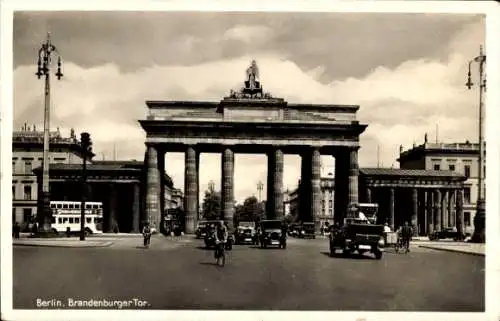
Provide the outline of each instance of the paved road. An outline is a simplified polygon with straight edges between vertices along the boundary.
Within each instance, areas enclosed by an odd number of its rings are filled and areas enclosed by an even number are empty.
[[[202,248],[202,241],[196,240],[171,241],[160,236],[154,239],[151,248],[147,250],[140,248],[140,238],[125,238],[116,240],[113,246],[105,248],[73,248],[14,247],[14,308],[35,308],[37,299],[62,299],[70,297],[84,299],[112,299],[129,300],[135,298],[147,300],[150,308],[157,309],[237,309],[268,310],[385,310],[406,311],[410,310],[427,311],[484,311],[484,257],[414,248],[409,255],[386,253],[382,260],[375,260],[370,257],[345,259],[327,257],[327,240],[304,240],[290,239],[287,250],[254,248],[250,246],[237,246],[231,252],[226,266],[222,269],[214,264],[213,253]]]

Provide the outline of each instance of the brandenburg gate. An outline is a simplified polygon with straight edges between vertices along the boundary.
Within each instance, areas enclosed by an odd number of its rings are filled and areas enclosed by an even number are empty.
[[[164,206],[163,193],[160,178],[165,169],[165,154],[169,152],[185,152],[185,179],[184,190],[185,233],[194,233],[199,207],[199,155],[205,152],[222,154],[221,179],[221,219],[228,221],[229,231],[233,231],[233,218],[235,210],[234,189],[234,153],[265,153],[268,159],[266,219],[279,219],[283,217],[283,184],[284,154],[297,154],[301,156],[301,172],[300,187],[301,191],[300,210],[303,220],[319,224],[318,217],[321,210],[320,171],[320,155],[330,155],[336,158],[335,174],[336,182],[335,187],[336,221],[351,214],[352,205],[358,203],[358,161],[359,137],[367,127],[355,118],[360,106],[346,105],[298,104],[287,103],[284,99],[273,97],[264,91],[260,81],[257,65],[254,60],[247,70],[247,77],[241,90],[231,92],[219,102],[187,101],[147,101],[148,113],[146,119],[139,121],[146,134],[147,189],[146,194],[146,218],[152,223],[159,227]],[[248,172],[241,179],[252,178],[256,173]]]

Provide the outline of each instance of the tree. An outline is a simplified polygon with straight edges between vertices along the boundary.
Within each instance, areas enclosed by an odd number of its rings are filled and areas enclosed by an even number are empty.
[[[210,190],[205,191],[205,194],[202,207],[202,216],[207,220],[214,220],[219,219],[221,211],[221,199],[220,192],[217,192],[212,189],[208,189]]]
[[[235,221],[238,222],[243,221],[247,221],[254,222],[263,219],[264,215],[264,209],[261,203],[260,204],[255,196],[247,197],[243,203],[243,204],[235,206]]]

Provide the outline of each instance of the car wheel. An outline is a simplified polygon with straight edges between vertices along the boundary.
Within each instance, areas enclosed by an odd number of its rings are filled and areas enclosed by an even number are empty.
[[[382,258],[383,252],[378,250],[378,251],[375,252],[375,256],[377,260],[380,260]]]

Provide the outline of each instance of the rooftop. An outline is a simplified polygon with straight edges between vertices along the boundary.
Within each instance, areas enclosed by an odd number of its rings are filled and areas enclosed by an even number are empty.
[[[17,131],[13,131],[13,143],[36,143],[43,144],[44,131],[38,131],[35,125],[29,126],[26,122],[21,129]],[[79,141],[77,140],[73,129],[72,128],[69,137],[63,137],[58,127],[57,130],[49,132],[49,140],[51,143],[68,144],[79,144]]]
[[[453,171],[435,170],[408,169],[387,168],[360,168],[360,173],[369,176],[382,176],[405,177],[431,177],[454,178],[465,178],[463,175]]]

